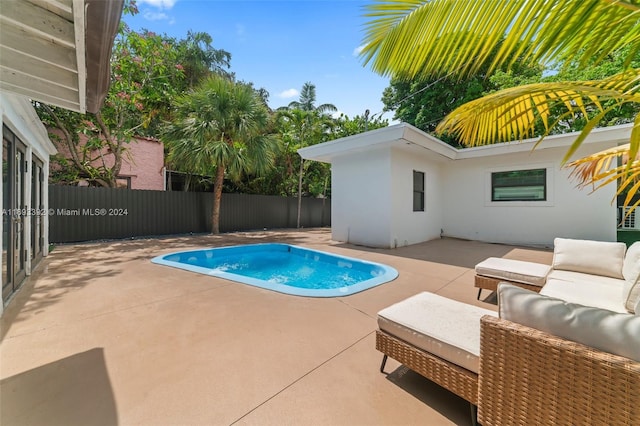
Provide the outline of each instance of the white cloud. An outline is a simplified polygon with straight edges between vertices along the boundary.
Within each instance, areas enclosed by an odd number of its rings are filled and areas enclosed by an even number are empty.
[[[346,115],[343,111],[339,110],[335,111],[337,112],[332,113],[331,117],[335,119],[340,118],[340,116],[344,114],[346,117]]]
[[[366,45],[361,45],[357,47],[353,50],[353,51],[352,55],[356,57],[361,53],[365,46]]]
[[[146,10],[143,15],[143,17],[147,20],[152,21],[165,20],[170,19],[168,15],[162,12],[151,12],[153,11]]]
[[[166,10],[170,9],[174,6],[177,1],[178,0],[138,0],[138,5],[147,4],[150,6],[158,8],[162,10]]]
[[[286,99],[293,98],[299,95],[299,94],[298,90],[297,90],[293,88],[280,92],[278,95],[278,97]]]

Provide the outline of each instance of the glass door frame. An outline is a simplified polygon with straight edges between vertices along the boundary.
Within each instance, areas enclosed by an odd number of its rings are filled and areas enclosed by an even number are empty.
[[[44,251],[44,200],[43,191],[45,191],[44,180],[44,162],[34,155],[32,155],[31,168],[31,204],[30,208],[31,250],[31,271],[42,258]]]
[[[27,256],[28,250],[25,239],[25,216],[27,212],[26,188],[27,176],[27,146],[4,124],[2,131],[3,141],[3,156],[5,142],[7,146],[7,159],[3,158],[3,166],[7,166],[6,182],[3,182],[3,189],[9,193],[3,195],[3,228],[8,225],[8,229],[3,229],[3,236],[7,238],[3,243],[3,255],[3,261],[7,266],[3,265],[2,301],[6,301],[20,286],[26,277]],[[4,200],[8,202],[5,206]]]

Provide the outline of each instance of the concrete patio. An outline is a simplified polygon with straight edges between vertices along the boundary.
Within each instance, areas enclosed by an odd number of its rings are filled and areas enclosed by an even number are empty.
[[[374,349],[377,311],[421,291],[429,291],[461,301],[496,310],[494,296],[485,291],[486,301],[476,301],[473,265],[490,256],[551,263],[551,251],[444,238],[394,250],[371,249],[331,241],[329,229],[314,229],[152,239],[59,246],[46,258],[6,309],[2,318],[0,361],[0,423],[4,425],[284,425],[288,424],[331,425],[470,425],[468,403],[389,359],[386,376],[378,371],[382,355]],[[325,299],[292,296],[150,263],[152,256],[192,248],[276,241],[285,242],[387,264],[397,268],[401,275],[394,281],[351,296]]]

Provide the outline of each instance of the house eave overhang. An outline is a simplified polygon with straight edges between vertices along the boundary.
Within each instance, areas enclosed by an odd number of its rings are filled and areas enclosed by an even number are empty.
[[[0,8],[0,90],[21,95],[33,100],[83,113],[98,112],[107,93],[110,79],[110,57],[114,39],[117,32],[123,7],[124,0],[23,0],[4,2]]]
[[[300,149],[298,153],[305,159],[331,163],[337,158],[375,149],[390,148],[404,150],[437,161],[449,161],[503,155],[519,152],[530,152],[535,148],[539,150],[561,147],[569,147],[580,133],[576,132],[548,136],[536,147],[540,139],[536,138],[519,141],[495,144],[477,147],[458,149],[451,146],[407,123],[402,123],[395,125]],[[607,142],[614,144],[627,143],[630,139],[632,124],[621,125],[594,129],[585,139],[584,144],[601,143]]]
[[[425,155],[442,160],[452,160],[455,156],[455,148],[424,132],[417,128],[406,123],[398,124],[312,146],[300,149],[298,153],[305,159],[330,163],[336,158],[374,149],[395,148]]]
[[[520,141],[516,141],[461,149],[457,149],[456,159],[465,159],[489,156],[504,155],[519,152],[531,152],[534,148],[537,150],[542,150],[561,147],[568,149],[581,132],[572,132],[570,133],[560,134],[547,136],[540,142],[540,138],[533,138]],[[585,145],[608,142],[609,143],[620,144],[629,142],[633,123],[593,129],[583,143]]]

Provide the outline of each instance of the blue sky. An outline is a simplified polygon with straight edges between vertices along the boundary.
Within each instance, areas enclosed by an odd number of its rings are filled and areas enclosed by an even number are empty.
[[[256,0],[138,0],[139,15],[125,17],[125,22],[134,30],[145,29],[183,39],[189,30],[209,33],[213,38],[213,46],[231,52],[231,67],[238,79],[253,82],[255,86],[267,89],[270,94],[270,107],[276,108],[298,99],[299,91],[306,81],[316,84],[317,104],[330,103],[349,116],[362,115],[367,108],[371,114],[381,113],[383,105],[380,99],[388,80],[365,68],[357,55],[364,33],[363,6],[368,2],[357,0],[290,0],[286,1]],[[383,117],[391,119],[392,113],[387,113]]]

